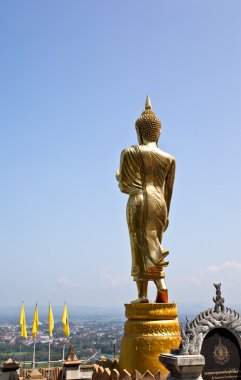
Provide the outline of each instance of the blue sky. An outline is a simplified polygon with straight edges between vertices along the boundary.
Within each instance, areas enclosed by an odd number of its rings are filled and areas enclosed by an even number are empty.
[[[119,306],[137,296],[130,272],[131,261],[128,232],[125,219],[126,196],[120,193],[115,178],[120,153],[123,148],[136,143],[134,123],[144,108],[146,93],[150,95],[153,107],[164,125],[159,146],[177,158],[177,172],[169,228],[164,237],[163,245],[170,250],[170,263],[167,274],[170,298],[180,304],[199,303],[211,305],[212,281],[222,282],[227,304],[238,303],[241,283],[241,177],[240,173],[241,153],[241,106],[241,4],[239,0],[171,0],[73,1],[53,0],[21,1],[14,0],[0,3],[0,102],[0,156],[1,174],[0,203],[1,305],[34,304],[36,300],[43,304],[62,304],[65,300],[72,305]],[[154,289],[151,285],[151,296],[154,300]]]

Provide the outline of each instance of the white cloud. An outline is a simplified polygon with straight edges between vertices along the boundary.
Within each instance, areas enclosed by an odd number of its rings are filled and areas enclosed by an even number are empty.
[[[227,261],[217,265],[212,265],[207,267],[200,270],[195,274],[185,276],[185,282],[189,283],[193,285],[203,285],[209,282],[219,282],[228,281],[232,283],[236,283],[237,285],[241,283],[241,262],[233,261]]]
[[[214,265],[207,267],[206,270],[208,273],[213,273],[218,272],[219,268],[218,266]]]
[[[173,277],[173,284],[171,284],[170,288],[173,295],[173,299],[175,299],[180,303],[184,302],[187,303],[197,303],[208,304],[212,299],[212,297],[215,293],[212,283],[222,283],[222,294],[224,297],[227,305],[234,304],[239,304],[241,301],[239,288],[241,288],[241,262],[237,261],[225,261],[223,262],[203,267],[192,268],[188,271],[187,269],[183,277]]]
[[[206,272],[209,273],[220,273],[224,271],[233,271],[241,273],[241,263],[236,261],[227,261],[219,265],[208,266],[206,269]]]
[[[64,287],[65,288],[76,288],[81,287],[81,284],[73,282],[70,278],[66,277],[58,277],[57,280],[57,284]]]
[[[129,281],[131,281],[131,280],[130,276],[117,274],[111,274],[111,272],[105,271],[106,272],[102,272],[99,277],[100,286],[103,288],[107,288],[111,287],[116,288],[120,288],[124,286],[128,285]]]
[[[167,284],[169,288],[170,300],[174,300],[180,304],[185,303],[197,303],[212,306],[212,298],[215,293],[215,290],[212,284],[222,282],[222,293],[225,299],[227,305],[238,303],[241,301],[239,290],[241,286],[241,262],[237,261],[225,261],[220,263],[215,263],[203,267],[199,264],[196,268],[187,268],[183,276],[174,272],[167,274]],[[69,276],[59,276],[55,282],[55,291],[57,291],[66,298],[75,299],[79,298],[79,289],[85,289],[85,291],[81,296],[81,303],[89,304],[90,300],[94,300],[96,294],[96,290],[105,295],[105,305],[117,306],[127,302],[137,297],[136,287],[134,282],[128,273],[123,273],[110,266],[102,266],[91,276],[81,277],[79,281],[76,281]],[[153,283],[150,283],[148,292],[151,300],[155,300],[155,287]],[[103,303],[102,297],[100,298],[101,306]],[[88,291],[88,298],[84,295]]]

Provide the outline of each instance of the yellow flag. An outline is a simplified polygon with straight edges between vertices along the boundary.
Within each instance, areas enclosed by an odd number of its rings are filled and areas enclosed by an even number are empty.
[[[35,307],[34,314],[32,328],[32,337],[35,338],[36,338],[37,333],[39,325],[38,310],[38,306],[37,303]]]
[[[52,308],[50,302],[49,305],[49,311],[48,315],[49,327],[49,336],[52,337],[52,332],[54,328],[54,320]]]
[[[20,335],[22,337],[27,338],[27,328],[25,314],[24,303],[22,303],[21,311],[20,316],[20,326],[21,330]]]
[[[70,334],[69,322],[68,317],[68,312],[66,303],[65,303],[63,312],[61,322],[62,320],[63,326],[63,331],[66,336],[69,336]]]

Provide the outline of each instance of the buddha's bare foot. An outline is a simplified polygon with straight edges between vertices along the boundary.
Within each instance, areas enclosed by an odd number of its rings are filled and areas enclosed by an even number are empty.
[[[149,303],[149,299],[145,297],[141,297],[135,300],[131,301],[131,304],[142,303]]]
[[[166,289],[160,289],[162,290],[157,290],[156,303],[168,303],[168,290]]]

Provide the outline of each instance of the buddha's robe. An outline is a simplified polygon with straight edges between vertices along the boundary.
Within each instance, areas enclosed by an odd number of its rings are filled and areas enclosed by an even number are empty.
[[[175,159],[170,155],[162,151],[157,147],[152,148],[147,145],[136,145],[123,150],[121,156],[120,171],[118,180],[120,189],[123,193],[129,194],[129,199],[127,205],[127,219],[130,237],[132,256],[132,275],[135,280],[155,280],[163,277],[164,273],[162,261],[162,251],[161,246],[162,236],[167,224],[168,212],[170,204],[171,194],[168,194],[169,188],[171,192],[175,174]]]

